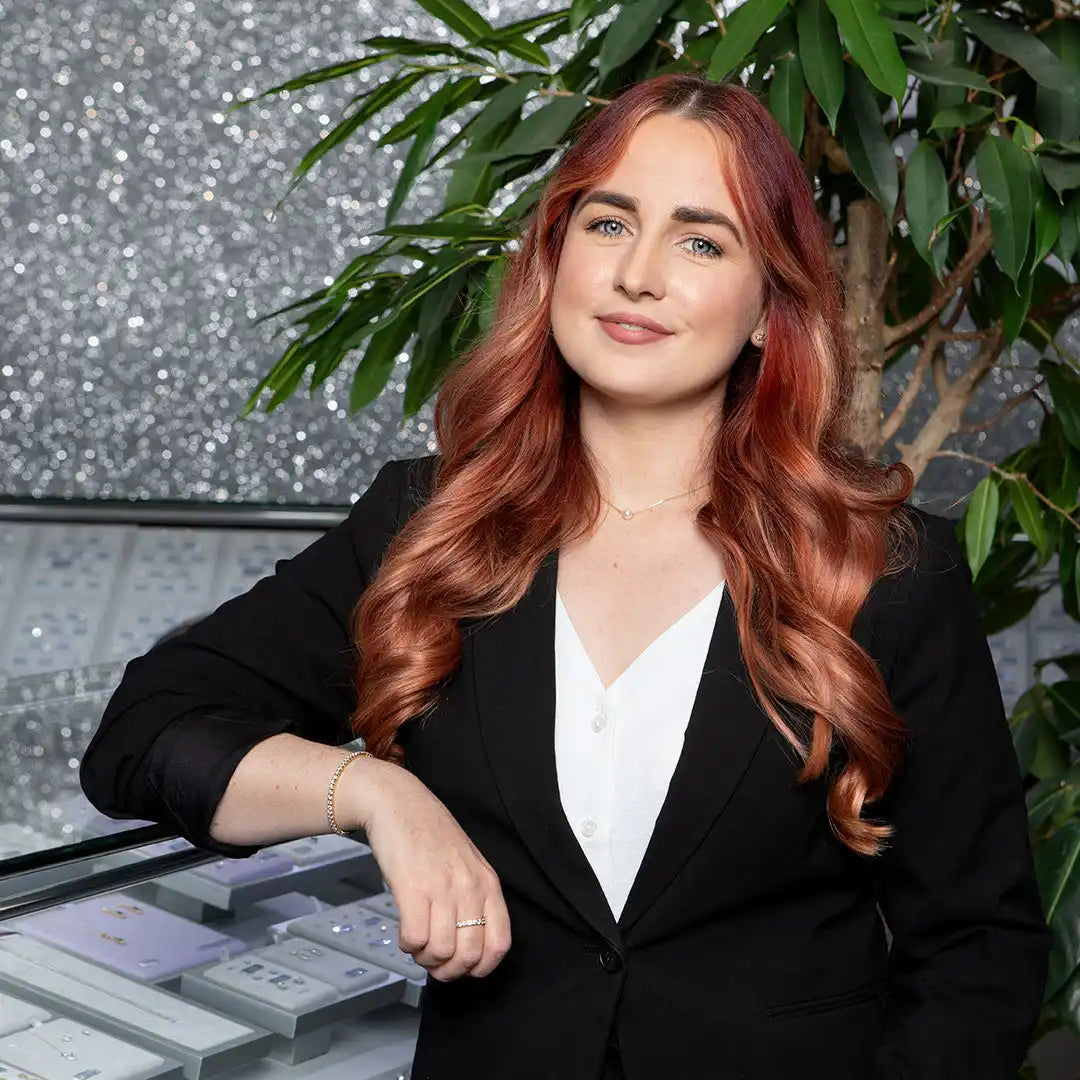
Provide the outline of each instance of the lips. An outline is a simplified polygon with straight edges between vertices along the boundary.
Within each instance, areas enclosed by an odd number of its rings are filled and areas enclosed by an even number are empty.
[[[660,334],[668,334],[673,333],[662,324],[642,315],[628,312],[618,311],[599,316],[600,321],[616,323],[629,323]]]

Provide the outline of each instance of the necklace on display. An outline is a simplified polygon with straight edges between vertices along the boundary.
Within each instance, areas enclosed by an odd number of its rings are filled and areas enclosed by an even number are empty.
[[[30,1034],[68,1060],[77,1060],[77,1054],[72,1051],[65,1051],[55,1045],[48,1040],[36,1029],[42,1025],[38,1024],[31,1024],[29,1031]],[[63,1042],[72,1042],[72,1035],[62,1035],[61,1038]],[[88,1036],[92,1033],[88,1030],[83,1028],[83,1034]]]
[[[696,492],[710,485],[704,484],[684,492],[658,500],[646,507],[635,511],[628,508],[621,508],[615,505],[605,498],[604,501],[610,506],[617,511],[624,520],[631,520],[635,515],[640,514],[652,509],[666,501]]]
[[[26,964],[50,971],[99,993],[104,993],[109,997],[129,1005],[143,1012],[149,1013],[174,1024],[179,1022],[177,1018],[160,1011],[110,990],[104,990],[99,986],[79,978],[73,974],[51,966],[39,960],[30,961],[15,954],[9,954]],[[31,980],[30,985],[35,985]]]

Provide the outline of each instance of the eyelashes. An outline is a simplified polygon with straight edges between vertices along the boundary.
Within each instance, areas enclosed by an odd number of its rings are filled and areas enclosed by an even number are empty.
[[[703,236],[694,236],[686,239],[690,240],[700,240],[709,245],[711,250],[707,252],[688,251],[692,255],[701,259],[714,259],[723,254],[723,250],[717,244],[707,237]],[[621,225],[626,225],[620,219],[612,217],[602,217],[596,219],[586,226],[584,231],[596,233],[601,236],[614,238],[615,234],[603,232],[597,227],[607,223],[613,223]]]

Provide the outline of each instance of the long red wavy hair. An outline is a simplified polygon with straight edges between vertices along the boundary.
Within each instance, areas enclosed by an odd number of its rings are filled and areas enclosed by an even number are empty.
[[[704,449],[711,461],[711,490],[695,521],[722,555],[746,668],[763,708],[803,763],[797,779],[812,780],[829,770],[834,747],[843,748],[843,766],[828,777],[827,812],[836,837],[858,854],[877,855],[893,827],[860,818],[864,803],[881,797],[902,758],[905,728],[873,659],[850,635],[854,618],[878,575],[902,568],[902,537],[914,539],[910,522],[898,510],[915,485],[910,468],[868,458],[845,439],[855,364],[843,322],[843,293],[833,245],[799,158],[778,123],[748,89],[689,74],[665,74],[634,84],[584,121],[544,188],[505,273],[490,331],[450,367],[436,396],[435,429],[440,452],[431,497],[396,535],[352,615],[357,699],[351,726],[376,756],[402,763],[397,727],[435,707],[441,685],[460,666],[460,619],[489,617],[510,608],[525,594],[545,554],[592,531],[605,507],[577,422],[577,379],[549,334],[552,287],[567,225],[578,195],[610,173],[642,119],[670,113],[711,125],[725,151],[719,166],[765,276],[768,334],[763,350],[747,343],[729,373],[720,421]],[[795,730],[811,718],[807,741]]]

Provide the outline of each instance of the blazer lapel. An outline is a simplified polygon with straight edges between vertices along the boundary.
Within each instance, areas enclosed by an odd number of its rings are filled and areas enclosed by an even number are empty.
[[[733,604],[725,587],[679,760],[638,873],[617,923],[601,887],[564,814],[558,787],[554,745],[556,691],[554,645],[558,550],[546,554],[526,595],[512,608],[471,628],[476,701],[482,737],[502,800],[526,846],[562,895],[600,935],[616,942],[659,896],[704,838],[738,784],[770,723],[754,697],[739,651]]]

